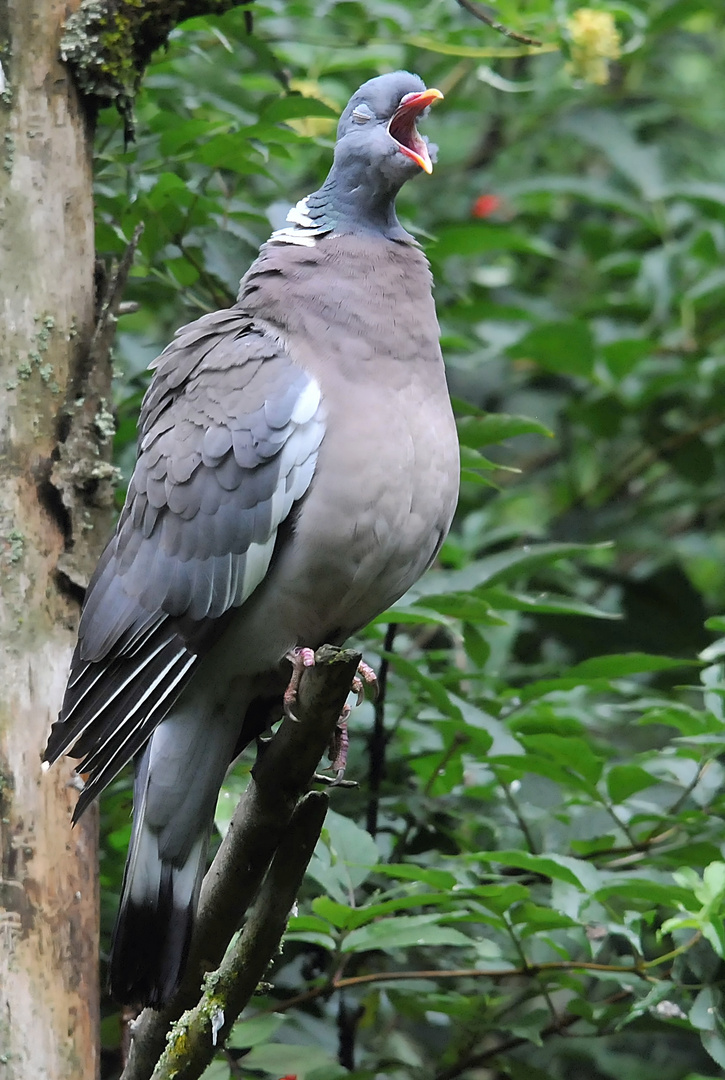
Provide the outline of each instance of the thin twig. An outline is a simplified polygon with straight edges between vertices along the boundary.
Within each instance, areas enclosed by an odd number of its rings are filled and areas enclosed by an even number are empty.
[[[520,828],[525,838],[528,849],[534,855],[538,854],[537,848],[533,837],[530,831],[528,824],[515,800],[508,784],[500,782],[506,801],[515,817]]]
[[[262,1010],[260,1015],[282,1013],[301,1005],[305,1005],[319,998],[326,998],[341,990],[378,983],[414,980],[481,979],[485,978],[494,980],[527,977],[533,978],[543,974],[573,971],[592,971],[608,973],[615,975],[634,975],[651,984],[656,984],[659,980],[647,972],[649,968],[670,960],[673,954],[669,954],[637,965],[613,965],[588,961],[553,961],[514,967],[482,969],[435,969],[377,972],[343,978],[335,976],[312,988]],[[701,935],[697,935],[678,949],[678,955],[694,945]]]
[[[435,767],[428,779],[423,790],[423,794],[427,797],[431,796],[434,784],[438,777],[442,774],[449,762],[453,757],[458,749],[470,741],[470,737],[465,733],[460,731],[456,731],[453,736],[450,746],[445,750],[440,760]]]
[[[455,1080],[462,1072],[485,1065],[500,1056],[528,1043],[528,1039],[521,1037],[512,1037],[478,1054],[466,1056],[465,1060],[461,1059],[436,1075],[435,1080]],[[582,1017],[575,1014],[567,1014],[548,1025],[539,1033],[542,1041],[555,1035],[560,1034],[578,1022]],[[632,996],[632,990],[621,990],[604,999],[603,1004],[611,1005],[626,1000]]]
[[[497,20],[496,14],[492,8],[475,2],[475,0],[457,0],[458,4],[477,19],[483,22],[494,30],[511,39],[523,44],[541,47],[544,43],[537,39],[515,32]]]

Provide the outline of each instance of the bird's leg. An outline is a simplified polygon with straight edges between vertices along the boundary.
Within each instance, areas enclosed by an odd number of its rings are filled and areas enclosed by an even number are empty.
[[[344,775],[349,745],[349,737],[347,723],[351,710],[350,706],[346,704],[338,720],[330,742],[328,756],[336,775],[332,782],[331,786],[338,786]]]
[[[286,655],[292,666],[292,675],[283,696],[284,714],[293,720],[297,719],[293,710],[296,700],[302,675],[305,669],[315,665],[314,649],[303,647],[296,647]],[[345,704],[330,742],[328,755],[336,775],[330,786],[340,785],[344,775],[349,744],[347,721],[351,711],[350,705]],[[361,660],[350,689],[357,695],[357,706],[364,700],[364,685],[371,686],[375,698],[379,689],[375,672],[370,665]],[[329,778],[321,778],[330,783]]]
[[[373,699],[376,699],[378,695],[378,683],[376,674],[373,668],[364,661],[362,659],[358,665],[357,674],[353,680],[351,690],[357,694],[357,705],[363,704],[364,696],[364,685],[371,687]]]
[[[296,647],[288,653],[286,657],[292,665],[292,675],[283,696],[284,714],[293,720],[297,719],[293,711],[293,707],[297,699],[297,695],[301,678],[304,670],[315,665],[314,649],[303,647]]]
[[[350,705],[345,705],[339,718],[331,740],[328,755],[336,774],[330,786],[336,786],[340,784],[343,778],[345,770],[349,745],[349,736],[347,722],[351,712]],[[357,705],[363,704],[364,696],[364,684],[372,688],[374,698],[378,692],[378,684],[375,672],[368,664],[361,660],[358,666],[357,673],[353,680],[351,689],[357,696]]]

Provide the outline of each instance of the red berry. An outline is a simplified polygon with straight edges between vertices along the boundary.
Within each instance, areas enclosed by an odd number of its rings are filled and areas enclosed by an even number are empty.
[[[491,194],[482,194],[474,201],[471,213],[473,218],[487,218],[496,212],[501,206],[502,200],[497,195]]]

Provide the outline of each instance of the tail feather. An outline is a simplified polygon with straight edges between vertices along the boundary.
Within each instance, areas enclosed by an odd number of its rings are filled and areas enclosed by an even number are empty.
[[[185,969],[206,861],[207,850],[218,793],[235,746],[239,725],[234,712],[206,715],[192,696],[187,695],[159,725],[137,758],[134,788],[134,821],[124,877],[119,913],[114,931],[110,967],[111,992],[119,1002],[160,1007],[173,996]]]
[[[119,1002],[160,1008],[172,997],[179,984],[186,964],[200,889],[204,873],[211,821],[199,821],[194,839],[179,858],[163,858],[159,849],[160,838],[158,830],[148,826],[147,815],[151,742],[137,758],[134,791],[134,821],[124,876],[121,901],[113,934],[110,965],[110,992]]]
[[[173,995],[179,984],[186,964],[200,888],[205,867],[208,831],[197,838],[185,863],[179,867],[158,857],[157,836],[142,826],[136,839],[136,848],[127,866],[121,902],[113,937],[110,970],[111,993],[118,1001],[160,1009]]]

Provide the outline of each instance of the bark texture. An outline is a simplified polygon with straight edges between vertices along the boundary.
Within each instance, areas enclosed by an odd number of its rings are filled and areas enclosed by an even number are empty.
[[[134,134],[133,101],[152,53],[166,42],[169,33],[179,23],[194,16],[224,13],[234,7],[251,5],[254,0],[81,0],[80,5],[67,22],[61,45],[62,56],[69,63],[84,94],[97,105],[115,104],[124,119],[127,139],[132,139]],[[251,32],[251,13],[247,13],[247,30]]]
[[[109,415],[97,387],[109,388],[108,372],[94,373],[94,387],[89,386],[88,356],[94,321],[91,131],[68,71],[58,58],[63,21],[77,4],[71,0],[0,0],[0,455],[0,1080],[92,1080],[98,1071],[98,960],[97,820],[93,812],[72,832],[68,820],[75,801],[70,761],[42,775],[39,757],[61,700],[82,592],[70,580],[83,584],[82,552],[91,563],[107,530],[110,486],[108,469]],[[74,574],[59,572],[59,561],[73,549]],[[60,450],[75,439],[72,463]]]

